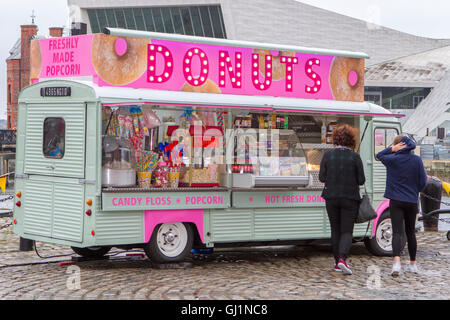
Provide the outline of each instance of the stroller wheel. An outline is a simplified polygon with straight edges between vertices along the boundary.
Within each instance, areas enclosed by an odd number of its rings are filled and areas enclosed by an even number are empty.
[[[450,231],[448,231],[447,234],[447,238],[450,242]]]

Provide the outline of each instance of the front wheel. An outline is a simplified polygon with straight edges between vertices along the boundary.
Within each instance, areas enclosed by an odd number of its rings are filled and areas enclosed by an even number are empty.
[[[151,261],[161,263],[179,262],[184,260],[187,255],[191,252],[194,240],[192,227],[190,224],[178,222],[179,223],[165,223],[158,226],[154,230],[150,240],[147,244],[144,245],[144,250]]]
[[[74,252],[83,257],[95,259],[96,258],[100,258],[107,254],[110,251],[111,247],[109,246],[95,246],[93,247],[80,248],[76,247],[71,247]]]
[[[381,215],[378,221],[375,235],[372,239],[366,238],[364,241],[365,245],[369,252],[377,256],[392,256],[393,253],[392,248],[392,240],[393,234],[389,208]],[[404,234],[402,238],[402,251],[406,244],[406,235]]]

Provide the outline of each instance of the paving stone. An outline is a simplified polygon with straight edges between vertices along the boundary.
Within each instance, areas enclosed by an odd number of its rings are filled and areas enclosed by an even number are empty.
[[[421,274],[404,273],[396,279],[389,276],[393,258],[371,256],[361,243],[353,244],[349,261],[354,273],[349,277],[332,271],[333,259],[329,245],[311,246],[281,246],[270,248],[217,249],[215,253],[203,255],[201,259],[193,257],[192,261],[166,268],[154,268],[148,259],[139,259],[116,256],[110,259],[101,261],[78,261],[76,265],[80,268],[80,290],[70,290],[66,287],[69,276],[66,272],[69,265],[59,266],[60,261],[70,262],[74,254],[69,247],[37,242],[38,252],[44,256],[67,254],[67,258],[41,259],[33,252],[19,252],[19,238],[7,228],[0,231],[0,254],[0,300],[23,299],[55,300],[76,299],[90,300],[95,299],[133,300],[142,299],[238,300],[247,299],[303,300],[308,299],[361,299],[365,300],[380,299],[450,299],[450,281],[448,275],[450,258],[449,243],[444,233],[418,233],[418,260]],[[375,276],[380,287],[368,287],[369,279]],[[370,271],[369,267],[378,267],[378,276]],[[408,261],[405,251],[402,257],[404,264]],[[3,218],[0,225],[5,224],[8,218]]]

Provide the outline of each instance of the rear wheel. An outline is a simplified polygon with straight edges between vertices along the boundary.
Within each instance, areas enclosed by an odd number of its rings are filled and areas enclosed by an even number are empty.
[[[179,262],[184,260],[187,255],[191,252],[194,238],[192,226],[190,224],[178,222],[180,223],[165,223],[156,227],[149,242],[144,246],[144,250],[151,261],[161,263]]]
[[[83,257],[90,258],[100,258],[102,257],[110,251],[111,247],[109,246],[96,246],[92,247],[81,248],[75,247],[71,247],[74,252]]]
[[[393,234],[389,208],[381,215],[378,221],[375,236],[371,239],[367,238],[364,240],[366,248],[368,249],[368,251],[377,256],[392,256],[393,253],[392,248],[392,238]],[[406,234],[404,234],[402,238],[402,251],[406,244]]]

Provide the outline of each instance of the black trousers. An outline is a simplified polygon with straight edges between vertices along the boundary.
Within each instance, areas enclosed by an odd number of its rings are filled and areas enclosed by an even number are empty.
[[[411,203],[394,200],[390,200],[390,215],[392,224],[393,234],[392,246],[393,250],[393,256],[400,256],[403,237],[404,233],[406,233],[408,249],[411,262],[416,260],[417,244],[415,233],[416,216],[418,213],[418,207],[417,203]]]
[[[335,199],[326,199],[326,206],[331,228],[331,237],[333,254],[336,264],[338,263],[339,259],[343,259],[345,261],[352,244],[354,226],[358,211],[359,205],[359,201],[350,199],[340,198]]]

